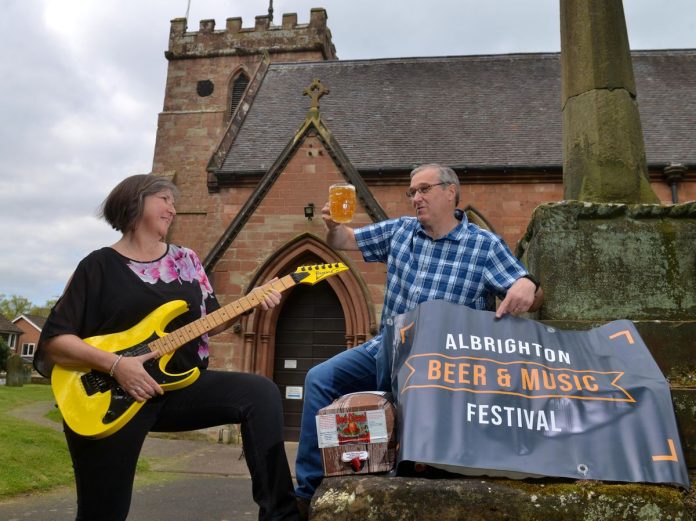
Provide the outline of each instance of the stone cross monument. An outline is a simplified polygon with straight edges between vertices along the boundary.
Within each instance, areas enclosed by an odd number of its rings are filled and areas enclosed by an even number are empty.
[[[526,235],[516,249],[530,271],[540,278],[545,291],[545,301],[536,318],[559,329],[587,329],[613,320],[628,319],[634,323],[670,385],[687,467],[696,469],[696,356],[693,339],[696,332],[696,203],[661,205],[649,183],[628,40],[621,0],[560,0],[564,179],[565,200],[536,207]]]

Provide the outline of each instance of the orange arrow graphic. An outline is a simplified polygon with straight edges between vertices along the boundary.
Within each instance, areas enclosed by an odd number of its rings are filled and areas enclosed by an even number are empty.
[[[629,344],[634,344],[634,340],[629,330],[624,330],[613,334],[609,336],[609,339],[614,339],[623,335],[625,335]]]
[[[407,326],[400,329],[401,340],[402,344],[405,343],[405,334],[408,330],[414,326],[415,322],[412,322]]]
[[[677,462],[678,460],[674,443],[672,439],[667,439],[668,444],[670,451],[670,455],[653,455],[652,458],[653,461],[672,461]]]

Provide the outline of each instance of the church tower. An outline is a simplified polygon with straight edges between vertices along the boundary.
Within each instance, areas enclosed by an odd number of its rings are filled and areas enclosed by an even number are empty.
[[[215,30],[215,20],[201,20],[198,32],[188,32],[186,18],[178,18],[171,21],[169,44],[165,57],[169,62],[163,109],[159,115],[152,173],[171,177],[182,192],[177,204],[177,218],[169,240],[194,248],[203,258],[218,236],[207,232],[219,228],[224,206],[208,179],[207,166],[227,129],[234,121],[242,118],[249,106],[245,101],[253,98],[254,89],[258,88],[269,63],[337,60],[325,9],[312,9],[308,24],[298,24],[296,13],[283,14],[281,25],[272,25],[272,14],[257,16],[253,28],[244,28],[240,17],[228,18],[224,30]]]

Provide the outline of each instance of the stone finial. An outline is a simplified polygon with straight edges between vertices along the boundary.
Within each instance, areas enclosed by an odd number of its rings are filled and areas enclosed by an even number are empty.
[[[326,94],[327,94],[331,91],[324,86],[318,78],[314,78],[312,82],[308,87],[304,89],[303,94],[308,96],[311,98],[310,113],[318,115],[319,111],[319,99]]]

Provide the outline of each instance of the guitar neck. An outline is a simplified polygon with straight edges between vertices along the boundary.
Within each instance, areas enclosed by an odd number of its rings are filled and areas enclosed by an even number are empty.
[[[261,303],[265,295],[272,290],[282,292],[298,284],[291,274],[277,280],[254,289],[247,295],[215,311],[149,343],[150,350],[155,351],[161,356],[174,351],[188,342],[199,337],[215,328],[252,309]]]

